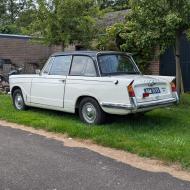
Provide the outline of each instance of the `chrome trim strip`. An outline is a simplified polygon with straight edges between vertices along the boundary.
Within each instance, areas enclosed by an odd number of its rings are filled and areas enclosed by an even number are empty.
[[[101,103],[101,106],[107,108],[123,109],[132,110],[137,110],[143,108],[147,108],[157,106],[168,105],[178,103],[178,99],[177,97],[175,98],[170,98],[162,100],[154,101],[149,102],[137,103],[136,98],[132,98],[131,100],[131,104],[125,104],[113,103],[109,103],[105,102]]]
[[[130,104],[123,104],[113,103],[109,103],[103,102],[105,103],[101,103],[101,106],[107,108],[123,109],[133,110],[131,109],[135,108]]]

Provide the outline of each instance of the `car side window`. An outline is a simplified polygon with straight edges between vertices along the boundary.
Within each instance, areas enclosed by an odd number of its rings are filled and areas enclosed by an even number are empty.
[[[97,76],[96,69],[94,63],[94,62],[91,57],[85,56],[74,56],[71,69],[70,74],[70,75],[75,76],[86,76],[93,77]]]
[[[58,56],[54,58],[49,74],[50,75],[68,75],[70,68],[72,57],[73,56]]]
[[[51,67],[53,60],[52,56],[51,58],[49,58],[42,72],[44,75],[48,75],[49,73],[49,71]]]

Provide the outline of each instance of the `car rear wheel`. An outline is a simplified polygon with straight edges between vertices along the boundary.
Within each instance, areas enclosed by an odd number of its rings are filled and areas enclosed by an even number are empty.
[[[97,102],[97,101],[92,98],[85,98],[80,102],[79,109],[79,115],[82,121],[88,124],[100,124],[104,122],[105,118],[105,114]]]
[[[22,93],[20,89],[18,89],[14,91],[13,94],[13,102],[14,106],[16,109],[21,111],[22,110],[26,110],[26,106],[24,102],[24,99]]]

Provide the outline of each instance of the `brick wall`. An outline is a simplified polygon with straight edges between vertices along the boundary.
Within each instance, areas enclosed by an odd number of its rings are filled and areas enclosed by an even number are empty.
[[[52,53],[61,51],[61,47],[59,46],[48,46],[36,43],[33,42],[30,37],[26,36],[6,35],[0,34],[0,58],[7,59],[11,59],[12,63],[16,64],[17,66],[24,67],[25,71],[29,72],[31,63],[39,65],[46,61],[48,58]]]
[[[35,64],[41,67],[44,62],[45,64],[45,62],[51,54],[62,51],[61,47],[59,46],[48,46],[40,44],[34,43],[29,36],[8,35],[0,34],[0,58],[7,59],[11,59],[12,63],[13,63],[20,67],[23,67],[25,72],[28,73],[33,73],[36,68]],[[160,63],[158,54],[159,52],[159,48],[155,48],[155,55],[153,60],[151,61],[149,69],[152,75],[159,75],[160,71]],[[75,48],[74,46],[70,46],[65,50],[74,50]]]

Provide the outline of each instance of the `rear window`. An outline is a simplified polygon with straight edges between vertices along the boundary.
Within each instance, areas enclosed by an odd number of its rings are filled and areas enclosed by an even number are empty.
[[[98,62],[100,70],[102,75],[113,75],[130,74],[139,74],[139,72],[137,68],[134,64],[132,59],[128,56],[121,54],[106,54],[104,55],[99,55],[98,58]]]

